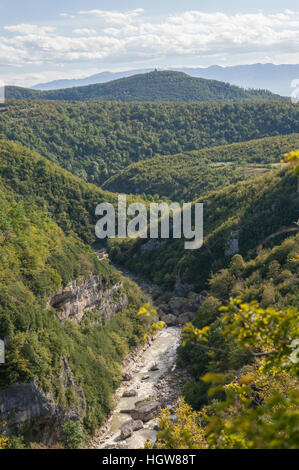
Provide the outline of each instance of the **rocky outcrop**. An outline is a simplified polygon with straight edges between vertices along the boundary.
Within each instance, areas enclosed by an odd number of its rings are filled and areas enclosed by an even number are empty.
[[[129,382],[132,378],[133,377],[131,373],[127,373],[123,374],[123,381],[125,382]]]
[[[178,323],[178,319],[175,315],[169,314],[160,314],[160,320],[164,322],[167,326],[176,326]]]
[[[68,409],[64,408],[56,402],[51,392],[45,393],[36,382],[15,384],[5,389],[0,392],[0,415],[8,424],[8,432],[13,426],[21,429],[29,424],[31,438],[48,445],[56,442],[59,438],[61,426],[67,419],[77,421],[81,421],[85,414],[86,404],[85,397],[82,389],[75,384],[66,359],[67,358],[63,358],[63,364],[60,376],[61,389],[65,392],[71,387],[76,397],[76,401],[77,405]]]
[[[174,326],[183,325],[193,320],[194,320],[196,313],[200,307],[204,300],[207,294],[204,290],[200,294],[193,292],[189,292],[188,297],[178,297],[176,296],[171,298],[168,303],[163,303],[159,305],[158,310],[160,320],[164,322],[168,326]]]
[[[133,410],[131,410],[131,415],[134,421],[135,420],[141,420],[142,422],[146,422],[151,420],[156,417],[159,413],[161,408],[160,403],[157,401],[153,401],[146,404],[139,406],[138,406]]]
[[[127,296],[121,293],[122,283],[120,282],[109,288],[105,288],[98,276],[93,276],[83,282],[73,281],[55,295],[50,300],[50,305],[56,310],[58,318],[62,322],[67,319],[77,322],[81,321],[86,311],[97,309],[99,313],[99,316],[109,320],[113,314],[118,312],[128,305],[128,301]]]
[[[134,432],[143,428],[143,422],[140,420],[132,420],[127,423],[124,424],[121,429],[120,438],[122,440],[128,439]]]

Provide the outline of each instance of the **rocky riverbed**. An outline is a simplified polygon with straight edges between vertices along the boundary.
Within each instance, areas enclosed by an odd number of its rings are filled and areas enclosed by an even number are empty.
[[[179,396],[181,388],[186,380],[185,372],[176,369],[176,353],[180,340],[181,329],[177,327],[166,327],[141,350],[130,356],[124,369],[124,382],[116,393],[115,398],[116,407],[103,429],[94,437],[91,443],[91,448],[125,448],[132,449],[143,448],[145,440],[149,438],[154,441],[157,434],[156,418],[161,408],[172,407]]]

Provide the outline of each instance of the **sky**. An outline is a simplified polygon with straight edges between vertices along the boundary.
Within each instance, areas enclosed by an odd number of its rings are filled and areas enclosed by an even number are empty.
[[[224,66],[262,62],[299,64],[299,0],[220,1],[170,0],[100,0],[0,0],[0,80],[7,84],[26,86],[61,78],[80,78],[104,71],[116,71],[146,68],[205,67],[216,64]]]

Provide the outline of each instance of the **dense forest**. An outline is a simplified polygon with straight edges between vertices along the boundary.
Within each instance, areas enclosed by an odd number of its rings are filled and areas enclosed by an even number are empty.
[[[7,367],[0,369],[0,393],[17,384],[34,384],[52,397],[62,419],[72,429],[78,423],[83,441],[101,425],[113,406],[113,393],[123,380],[121,362],[133,348],[143,343],[153,320],[137,314],[149,299],[135,283],[120,273],[113,265],[152,285],[153,301],[157,307],[173,298],[178,285],[201,298],[193,322],[184,326],[177,364],[191,376],[184,387],[183,400],[178,404],[176,425],[165,410],[160,417],[157,448],[221,448],[298,447],[297,345],[298,337],[298,259],[299,243],[298,210],[299,206],[298,175],[282,162],[283,154],[299,147],[299,108],[285,101],[265,102],[274,96],[265,92],[246,91],[217,82],[193,79],[182,74],[162,75],[155,73],[105,84],[107,100],[116,82],[120,100],[134,101],[127,87],[137,85],[138,99],[146,102],[147,92],[156,101],[173,79],[169,92],[175,102],[184,92],[186,102],[196,93],[205,93],[206,100],[253,101],[249,103],[139,103],[59,101],[62,92],[82,101],[100,86],[58,91],[53,99],[32,90],[34,100],[8,100],[0,109],[0,334],[6,343]],[[100,243],[95,236],[95,207],[101,202],[109,202],[116,207],[118,192],[128,193],[128,203],[165,199],[204,203],[204,245],[198,250],[184,250],[184,240],[113,239]],[[100,293],[112,291],[110,302],[122,305],[107,319],[99,307],[86,311],[80,321],[59,318],[53,297],[71,283],[82,285],[94,277],[98,278]],[[9,440],[10,447],[27,447],[40,441],[44,430],[28,421],[23,428],[13,428]],[[99,259],[94,251],[104,245],[110,258]],[[285,161],[292,165],[299,157],[298,153],[292,153]],[[20,98],[28,98],[26,90],[14,89]],[[61,431],[61,422],[51,424]],[[158,81],[161,87],[154,96]],[[0,449],[2,419],[0,415]],[[186,79],[190,85],[179,85]]]
[[[0,133],[4,134],[8,139],[17,141],[84,179],[98,185],[102,184],[109,178],[132,163],[151,158],[158,155],[167,155],[185,152],[272,136],[286,135],[299,131],[299,117],[298,108],[292,104],[279,102],[238,104],[204,103],[191,104],[141,103],[122,104],[118,103],[93,103],[34,101],[9,101],[0,107]]]
[[[230,84],[218,81],[192,77],[182,72],[168,71],[156,71],[148,73],[142,74],[120,79],[105,83],[52,91],[41,91],[18,88],[19,87],[6,87],[6,98],[24,99],[69,100],[86,101],[90,100],[115,101],[121,101],[130,102],[135,101],[144,102],[148,101],[171,102],[196,102],[201,101],[214,102],[218,101],[227,102],[280,101],[286,101],[287,99],[266,90],[246,90]]]
[[[83,197],[89,188],[71,175],[69,182],[67,173],[50,165],[20,146],[0,139],[1,172],[0,183],[1,232],[0,249],[1,270],[0,275],[0,337],[6,339],[8,345],[6,354],[8,367],[0,372],[0,390],[16,383],[37,381],[44,391],[53,395],[58,407],[66,414],[72,409],[85,407],[84,420],[85,429],[90,432],[99,426],[112,406],[112,394],[122,379],[120,364],[130,349],[140,342],[146,329],[146,321],[136,317],[136,310],[146,301],[144,295],[134,283],[125,278],[105,260],[100,261],[89,246],[84,244],[74,232],[80,226],[82,235],[88,228],[88,220],[77,218],[71,209],[75,196],[77,207],[72,207],[82,213],[84,201],[80,207],[80,189]],[[102,314],[95,309],[79,324],[67,319],[62,325],[48,299],[71,281],[83,282],[92,276],[98,276],[103,290],[112,288],[115,284],[122,283],[118,296],[127,296],[129,307],[123,309],[106,324]],[[66,357],[76,385],[71,387],[64,385],[59,378],[63,374]],[[26,445],[26,438],[33,440],[35,436],[28,432],[19,437],[17,431],[10,444],[19,446]],[[5,157],[9,157],[11,167],[5,166]],[[71,227],[71,220],[76,220],[76,226]],[[41,429],[35,429],[38,438]],[[57,226],[56,219],[65,230]],[[96,202],[96,187],[93,195]],[[20,170],[19,176],[13,168]],[[66,192],[63,198],[62,189]],[[68,205],[63,205],[68,199]]]
[[[270,235],[281,229],[293,228],[298,217],[299,197],[297,190],[297,177],[284,169],[279,172],[274,171],[264,175],[238,183],[210,193],[195,201],[204,203],[204,243],[200,250],[185,250],[183,240],[178,239],[160,240],[152,249],[146,250],[147,239],[127,240],[109,240],[108,244],[110,248],[112,258],[119,260],[129,269],[151,279],[154,283],[163,284],[169,288],[173,287],[176,281],[192,283],[200,290],[206,288],[210,273],[224,267],[231,256],[229,248],[231,241],[236,238],[238,242],[238,250],[240,254],[245,255],[258,249],[259,245]]]
[[[244,302],[258,301],[262,309],[273,307],[280,309],[298,306],[299,297],[298,286],[298,267],[296,262],[292,261],[295,257],[299,250],[299,235],[288,238],[280,244],[276,244],[273,248],[265,248],[260,250],[258,255],[245,261],[241,255],[237,254],[232,257],[226,268],[212,274],[208,283],[208,294],[193,323],[195,327],[200,328],[207,326],[211,327],[207,344],[216,346],[223,349],[224,353],[203,350],[199,347],[189,345],[185,348],[180,348],[180,360],[187,364],[191,365],[191,369],[194,379],[185,386],[185,397],[192,406],[198,409],[209,401],[207,393],[210,386],[199,379],[206,373],[212,373],[229,372],[232,376],[236,375],[237,370],[244,365],[253,362],[249,354],[245,354],[241,361],[236,352],[238,347],[235,341],[225,340],[220,333],[221,325],[219,307],[224,304],[228,304],[231,298],[241,297]]]
[[[215,189],[232,184],[249,177],[264,173],[279,165],[280,157],[291,148],[299,148],[299,134],[292,134],[287,136],[280,136],[215,147],[174,155],[156,157],[130,165],[105,182],[102,187],[110,191],[144,195],[145,196],[154,196],[154,199],[163,196],[175,201],[191,201]]]
[[[161,449],[220,449],[298,449],[298,265],[299,235],[288,238],[274,247],[260,250],[258,256],[245,261],[239,253],[232,257],[226,268],[211,275],[205,299],[197,313],[195,320],[183,329],[183,343],[179,350],[179,363],[191,372],[192,378],[185,386],[184,398],[178,404],[175,412],[177,419],[174,424],[167,409],[162,412],[159,421],[160,430],[155,445]],[[148,449],[153,443],[147,442]]]
[[[116,206],[117,202],[117,195],[100,189],[92,184],[87,183],[58,166],[50,162],[45,158],[19,144],[0,137],[0,176],[5,187],[14,192],[16,198],[37,205],[51,213],[57,224],[67,233],[75,232],[85,243],[92,244],[96,241],[94,229],[97,218],[95,214],[95,207],[102,202],[108,202]],[[128,203],[142,199],[129,197]]]

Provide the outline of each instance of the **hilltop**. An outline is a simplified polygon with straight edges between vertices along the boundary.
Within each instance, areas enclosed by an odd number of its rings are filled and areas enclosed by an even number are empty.
[[[155,101],[172,102],[245,102],[268,101],[279,101],[288,99],[264,90],[246,90],[228,83],[189,76],[185,73],[172,71],[156,71],[132,76],[105,83],[50,91],[42,91],[8,86],[6,89],[6,98],[25,99],[68,100],[88,101],[89,100],[137,102],[151,102]]]
[[[193,77],[199,77],[212,80],[217,80],[229,83],[243,88],[266,89],[283,96],[289,96],[293,90],[291,84],[295,77],[299,76],[299,64],[281,64],[277,65],[272,63],[254,63],[256,64],[230,66],[214,65],[207,67],[182,67],[184,68],[173,67],[170,69],[180,72],[184,72]],[[83,78],[73,79],[75,78],[64,79],[60,79],[44,83],[36,84],[30,88],[40,90],[50,90],[66,88],[71,88],[77,86],[86,86],[91,84],[102,83],[134,75],[150,72],[153,69],[140,69],[138,70],[131,70],[116,72],[107,71],[99,73]]]

